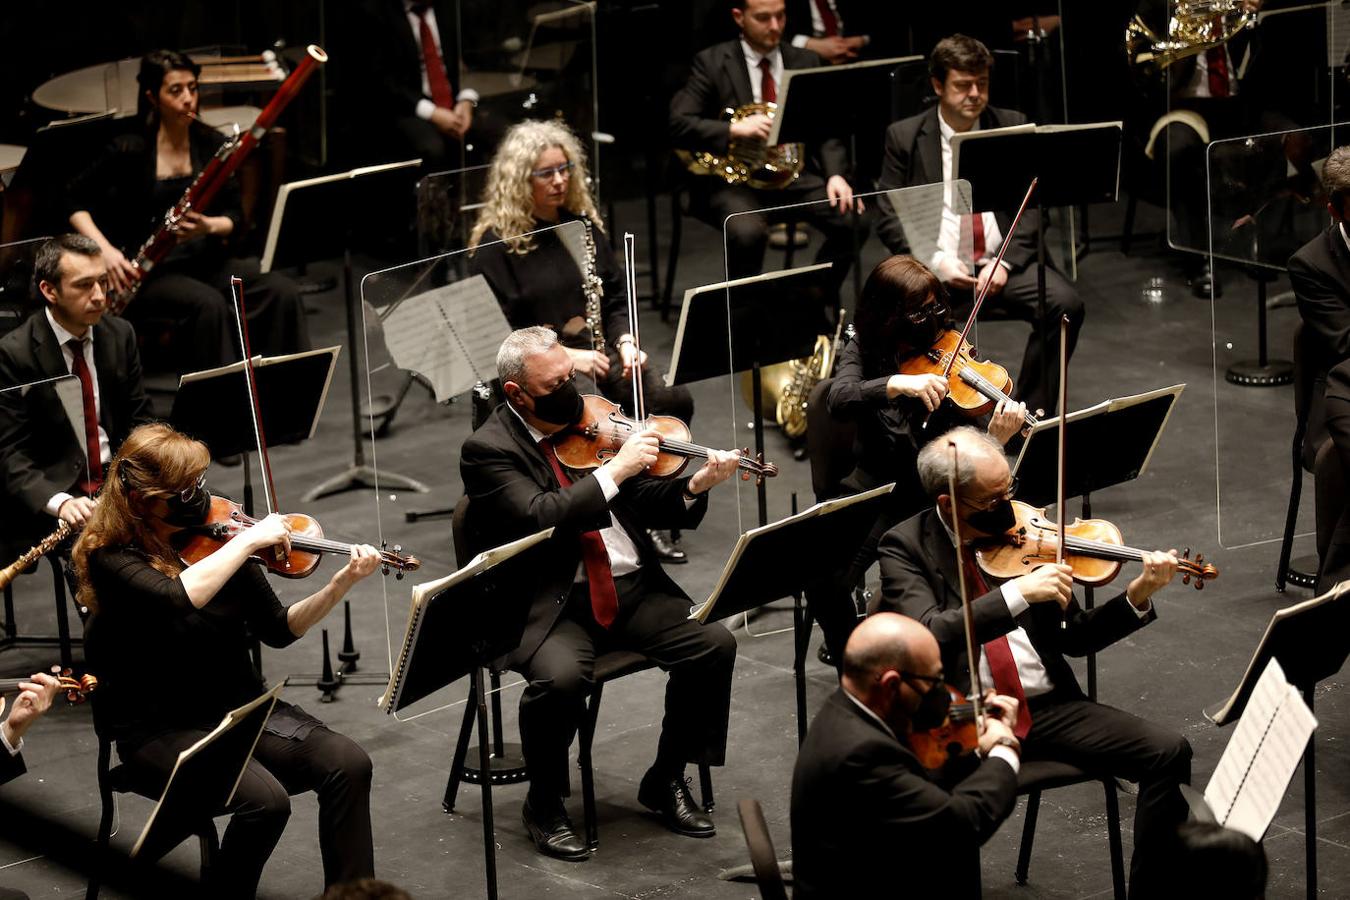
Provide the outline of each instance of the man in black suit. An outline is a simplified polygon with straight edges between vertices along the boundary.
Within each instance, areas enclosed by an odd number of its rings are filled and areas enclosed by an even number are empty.
[[[1326,431],[1334,445],[1330,450],[1338,455],[1342,473],[1350,473],[1350,358],[1331,368],[1327,375],[1324,401]],[[1343,495],[1338,499],[1341,506],[1337,520],[1328,540],[1320,562],[1317,586],[1318,593],[1325,592],[1341,581],[1350,578],[1350,506]],[[1323,492],[1319,490],[1319,503]]]
[[[1053,268],[1046,267],[1045,321],[1039,321],[1037,268],[1037,212],[1029,208],[999,266],[992,265],[1017,210],[981,211],[967,218],[953,211],[950,198],[946,197],[934,254],[923,262],[938,275],[958,303],[968,304],[987,281],[991,283],[985,309],[998,305],[1006,314],[1032,323],[1017,381],[1015,396],[1033,410],[1054,410],[1058,385],[1059,322],[1064,314],[1070,318],[1069,353],[1073,350],[1084,316],[1084,306],[1072,284]],[[892,190],[952,180],[951,138],[959,133],[1024,124],[1027,118],[1019,112],[988,106],[992,54],[980,41],[958,34],[939,41],[930,58],[930,81],[939,102],[933,109],[891,124],[886,133],[880,188]],[[878,233],[893,254],[911,253],[900,216],[887,195],[877,197],[880,209]],[[974,270],[964,262],[972,259]]]
[[[1328,360],[1333,363],[1350,358],[1350,231],[1345,224],[1350,216],[1350,146],[1334,149],[1323,165],[1322,180],[1332,221],[1328,228],[1293,254],[1288,263],[1289,276],[1304,325],[1315,332]]]
[[[909,734],[942,724],[949,699],[939,647],[931,633],[915,620],[891,613],[878,613],[853,630],[844,651],[842,681],[812,722],[794,767],[791,808],[795,899],[863,897],[875,894],[880,885],[904,883],[904,896],[979,897],[979,848],[1015,808],[1020,746],[1013,733],[1018,711],[1015,699],[988,694],[991,713],[983,722],[976,767],[950,789],[933,782],[909,746]]]
[[[658,454],[656,433],[646,429],[629,438],[614,457],[589,474],[563,470],[550,442],[581,417],[582,401],[576,390],[574,365],[552,330],[533,326],[512,333],[499,350],[497,368],[506,400],[466,442],[461,451],[461,471],[470,504],[470,527],[479,546],[493,546],[552,526],[557,529],[528,580],[503,588],[510,595],[533,597],[520,644],[506,662],[528,680],[518,711],[522,747],[530,772],[530,787],[523,811],[524,823],[541,852],[566,860],[586,859],[587,847],[573,829],[562,803],[568,788],[568,749],[578,729],[598,654],[620,649],[641,652],[669,673],[663,723],[655,761],[642,780],[637,799],[661,815],[672,831],[697,838],[715,834],[713,823],[691,797],[683,775],[687,762],[723,764],[736,641],[720,624],[703,625],[689,620],[690,598],[663,572],[646,530],[696,527],[707,510],[707,491],[736,471],[738,453],[714,451],[692,477],[660,480],[642,475]]]
[[[786,23],[784,0],[732,0],[732,16],[741,34],[739,39],[710,46],[696,55],[688,82],[671,98],[669,131],[675,148],[727,154],[730,142],[763,142],[769,135],[771,119],[765,114],[755,114],[729,124],[723,111],[761,102],[777,102],[785,69],[820,67],[822,59],[813,52],[781,43]],[[846,178],[847,152],[841,140],[830,138],[807,150],[812,162],[791,185],[776,191],[729,184],[713,176],[689,179],[691,213],[720,231],[726,229],[729,274],[732,279],[761,273],[770,217],[752,211],[792,204],[816,202],[773,217],[774,221],[808,221],[825,236],[816,261],[833,261],[830,296],[835,296],[852,262],[853,230],[845,214],[854,207],[853,190]]]
[[[1072,593],[1071,568],[1050,563],[999,585],[973,568],[973,552],[966,548],[966,584],[970,593],[983,682],[1022,702],[1016,732],[1023,741],[1023,759],[1058,759],[1098,773],[1139,781],[1130,882],[1132,898],[1162,896],[1158,861],[1165,861],[1167,842],[1188,811],[1177,785],[1190,781],[1191,748],[1183,736],[1125,712],[1087,699],[1063,654],[1081,656],[1101,650],[1157,618],[1150,597],[1172,579],[1178,567],[1175,552],[1145,552],[1143,572],[1117,597],[1088,611],[1079,606]],[[903,613],[924,623],[939,641],[948,678],[958,690],[970,690],[952,515],[965,542],[1004,534],[1013,527],[1014,513],[1010,498],[1015,486],[1001,447],[984,433],[965,425],[928,444],[917,456],[920,481],[937,506],[905,521],[883,536],[880,548],[883,585],[879,608]],[[948,481],[952,470],[952,442],[960,455],[959,501],[949,495]]]
[[[21,544],[54,530],[54,516],[77,528],[84,525],[94,508],[93,498],[112,455],[134,427],[152,420],[151,408],[143,386],[135,333],[125,319],[106,315],[107,267],[96,243],[83,235],[69,234],[50,239],[35,254],[34,282],[46,305],[0,341],[0,387],[14,387],[75,374],[77,381],[63,397],[52,383],[0,392],[0,474],[3,478],[4,531],[7,540]],[[82,432],[75,411],[85,413]]]

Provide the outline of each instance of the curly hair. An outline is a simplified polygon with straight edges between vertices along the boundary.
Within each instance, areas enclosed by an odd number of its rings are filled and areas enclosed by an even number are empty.
[[[563,207],[573,214],[586,217],[603,232],[604,227],[591,193],[585,153],[578,138],[565,123],[554,120],[526,120],[509,129],[494,155],[484,191],[482,208],[470,236],[468,246],[471,251],[477,248],[486,230],[491,229],[501,238],[505,238],[510,252],[523,255],[535,248],[533,237],[520,237],[538,228],[533,213],[531,174],[541,153],[553,147],[559,148],[574,166]]]
[[[111,463],[94,512],[72,550],[72,558],[79,582],[78,602],[96,613],[98,604],[89,577],[89,556],[102,547],[135,547],[145,553],[151,567],[172,578],[182,571],[183,565],[174,549],[146,525],[147,502],[156,498],[167,498],[192,487],[209,466],[210,456],[205,445],[162,423],[140,425],[130,433]]]

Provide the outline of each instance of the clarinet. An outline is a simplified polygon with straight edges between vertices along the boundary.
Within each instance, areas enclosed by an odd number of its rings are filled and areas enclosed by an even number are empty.
[[[51,552],[67,537],[72,533],[72,527],[63,519],[57,529],[44,538],[40,542],[18,558],[15,562],[0,570],[0,589],[6,587],[23,571],[40,558]]]
[[[328,55],[316,45],[309,45],[306,55],[278,89],[276,94],[258,116],[253,126],[244,134],[237,134],[225,142],[189,186],[174,206],[165,212],[162,223],[143,243],[132,260],[132,264],[138,271],[138,278],[126,291],[110,296],[109,305],[113,312],[120,314],[136,294],[143,279],[157,264],[165,259],[176,244],[178,225],[189,212],[204,210],[267,132],[317,67],[327,61]]]
[[[590,218],[582,217],[585,227],[583,237],[585,252],[585,269],[583,273],[583,292],[585,296],[586,324],[591,336],[593,351],[603,353],[607,350],[603,327],[602,302],[604,285],[596,270],[596,249]]]

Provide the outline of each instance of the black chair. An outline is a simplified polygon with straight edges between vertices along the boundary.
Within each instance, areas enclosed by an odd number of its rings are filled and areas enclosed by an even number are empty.
[[[775,850],[760,803],[754,799],[742,799],[737,804],[738,812],[756,880],[762,900],[787,900],[787,895]]]
[[[1276,589],[1283,591],[1287,583],[1309,588],[1315,585],[1317,565],[1301,559],[1291,562],[1292,547],[1301,497],[1304,471],[1312,472],[1318,451],[1327,438],[1323,400],[1330,361],[1323,345],[1315,331],[1300,320],[1294,328],[1293,382],[1295,401],[1295,425],[1291,446],[1291,487],[1276,576]]]
[[[62,562],[56,553],[46,555],[52,573],[57,629],[57,635],[26,634],[21,632],[17,620],[12,584],[6,584],[3,590],[4,621],[0,623],[0,652],[15,647],[25,647],[34,646],[59,648],[60,665],[66,669],[73,665],[73,647],[83,643],[82,639],[71,635],[67,605],[67,593],[68,583]],[[18,551],[6,553],[6,558],[17,557]]]
[[[1319,561],[1317,571],[1320,580],[1326,564],[1331,539],[1347,507],[1347,487],[1346,476],[1339,450],[1333,441],[1327,440],[1319,448],[1313,469],[1315,489],[1315,520],[1316,546]]]
[[[1041,797],[1044,791],[1096,781],[1104,788],[1114,897],[1118,900],[1124,900],[1126,893],[1124,862],[1120,828],[1120,817],[1116,783],[1113,777],[1093,774],[1064,762],[1041,760],[1023,761],[1018,778],[1018,794],[1027,796],[1027,804],[1015,878],[1018,885],[1026,885]]]
[[[826,378],[818,382],[809,393],[806,408],[807,429],[806,436],[807,455],[810,462],[813,492],[818,502],[834,498],[841,492],[841,481],[855,469],[853,446],[857,429],[853,422],[836,419],[830,413],[826,400],[833,378]]]

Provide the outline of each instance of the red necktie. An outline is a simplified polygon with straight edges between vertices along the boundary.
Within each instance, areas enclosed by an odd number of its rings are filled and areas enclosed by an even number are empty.
[[[764,103],[776,103],[776,86],[771,71],[771,65],[767,57],[760,60],[758,65],[761,71],[761,101]]]
[[[1209,90],[1211,97],[1221,98],[1230,96],[1230,89],[1226,50],[1224,46],[1219,46],[1206,51],[1206,58]]]
[[[1020,740],[1024,738],[1030,729],[1031,715],[1015,661],[1006,634],[984,644],[983,649],[989,663],[996,693],[1015,698],[1019,703],[1018,720],[1013,734]],[[967,562],[966,571],[968,585],[977,597],[989,592],[989,588],[973,561]]]
[[[971,220],[972,230],[972,262],[976,263],[985,256],[986,252],[984,223],[983,222],[983,213],[974,213]]]
[[[583,563],[589,587],[593,615],[597,623],[608,629],[616,617],[618,609],[618,600],[607,551],[599,531],[584,531],[580,536]],[[539,440],[539,447],[548,461],[561,487],[569,487],[572,483],[553,452],[547,437]]]
[[[822,22],[823,36],[835,36],[839,34],[838,21],[836,15],[830,7],[830,0],[815,0],[815,4],[819,13]]]
[[[453,108],[453,94],[442,57],[438,49],[430,27],[426,19],[428,7],[420,4],[413,7],[414,13],[418,16],[420,40],[432,102],[438,107],[449,109]]]
[[[80,483],[81,489],[89,496],[93,496],[101,485],[103,479],[99,435],[99,424],[92,375],[84,356],[84,342],[78,339],[71,338],[66,345],[73,353],[73,363],[71,371],[80,381],[83,405],[86,448],[88,459],[88,479]]]

